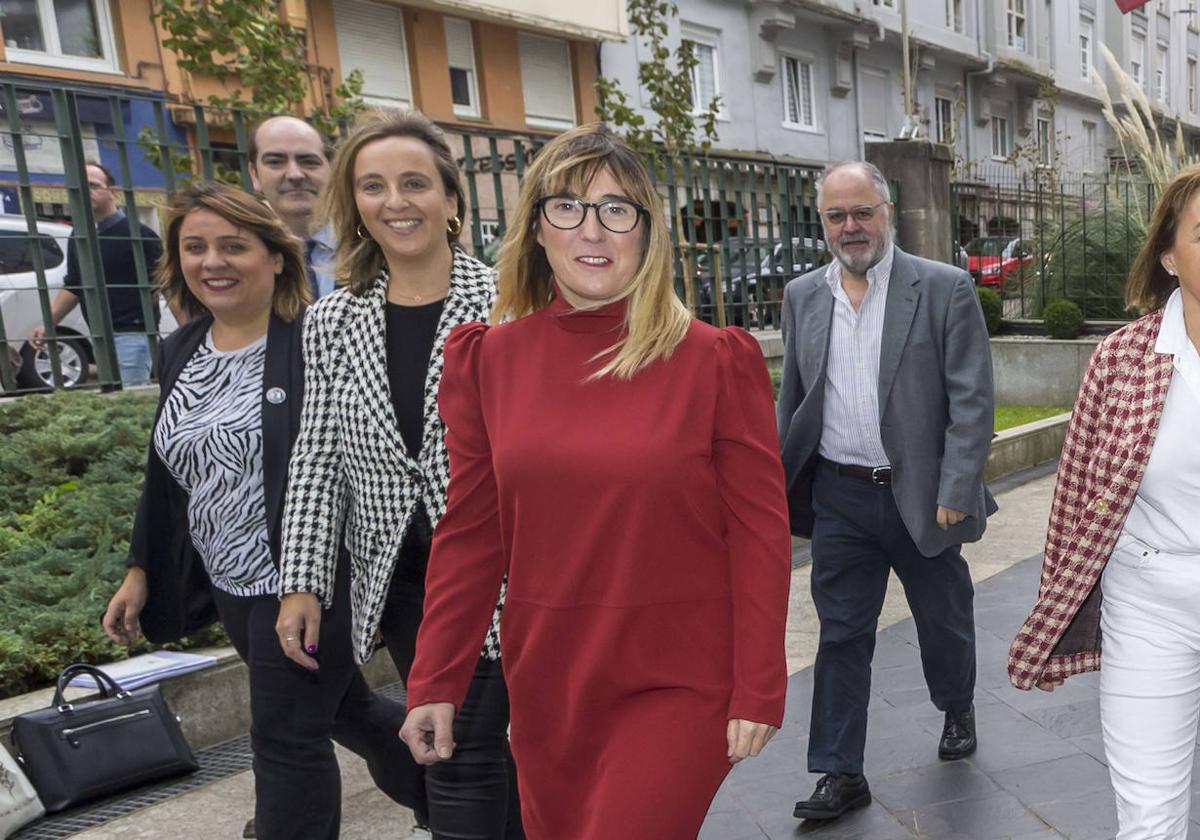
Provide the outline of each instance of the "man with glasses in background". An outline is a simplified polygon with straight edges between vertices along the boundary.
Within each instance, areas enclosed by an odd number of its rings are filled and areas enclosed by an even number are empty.
[[[960,544],[979,539],[996,504],[981,480],[993,431],[994,409],[989,339],[973,282],[964,270],[906,254],[893,244],[893,213],[889,183],[877,167],[862,161],[828,166],[817,186],[824,238],[836,260],[787,284],[783,307],[784,360],[777,412],[794,534],[812,537],[811,591],[820,622],[808,751],[808,771],[822,774],[811,797],[796,803],[796,818],[827,821],[871,802],[863,768],[871,671],[877,625],[892,569],[902,583],[916,625],[925,679],[934,705],[946,714],[937,754],[944,760],[962,759],[976,749],[973,701],[976,668],[972,583]]]
[[[147,308],[157,317],[157,295],[139,285],[131,226],[137,224],[148,282],[153,285],[156,266],[162,251],[161,241],[151,228],[139,222],[129,220],[117,204],[118,190],[112,172],[98,162],[88,161],[85,166],[90,203],[95,224],[118,369],[124,387],[150,384],[152,361],[147,334],[158,329],[157,323],[146,324],[144,314]],[[94,336],[97,313],[89,313],[82,285],[76,237],[72,235],[67,252],[67,268],[62,288],[51,302],[51,315],[56,325],[78,304],[83,305],[83,313]],[[31,332],[30,344],[36,351],[44,349],[44,327],[38,324]],[[143,293],[150,296],[148,307],[143,307]]]

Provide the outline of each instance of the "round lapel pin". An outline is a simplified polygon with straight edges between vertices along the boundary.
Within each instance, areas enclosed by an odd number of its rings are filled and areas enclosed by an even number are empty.
[[[281,387],[273,387],[267,390],[266,397],[267,401],[273,404],[282,404],[286,399],[286,392]]]

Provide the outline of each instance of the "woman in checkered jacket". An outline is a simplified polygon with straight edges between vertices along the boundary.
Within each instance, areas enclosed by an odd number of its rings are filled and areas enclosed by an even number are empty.
[[[1118,839],[1188,837],[1191,775],[1200,709],[1200,450],[1194,430],[1200,404],[1200,166],[1181,171],[1162,192],[1143,246],[1127,279],[1126,304],[1149,313],[1103,340],[1091,359],[1069,424],[1050,516],[1038,602],[1017,635],[1010,652],[1009,677],[1018,688],[1052,690],[1073,674],[1100,669],[1100,712],[1105,751],[1117,803]]]
[[[445,509],[449,468],[437,400],[445,339],[455,325],[486,319],[496,291],[492,271],[458,247],[465,204],[455,159],[440,130],[420,113],[379,113],[364,120],[339,148],[323,204],[337,237],[338,289],[311,308],[304,326],[305,395],[300,432],[291,458],[283,530],[278,640],[292,660],[313,670],[320,666],[320,606],[330,598],[341,546],[348,549],[355,657],[362,663],[370,657],[380,634],[406,684],[423,609],[425,572],[433,529]],[[428,822],[434,836],[486,840],[523,837],[507,735],[508,697],[499,660],[498,605],[490,628],[479,639],[474,674],[454,735],[462,750],[457,761],[427,771]],[[423,825],[414,836],[430,836]]]

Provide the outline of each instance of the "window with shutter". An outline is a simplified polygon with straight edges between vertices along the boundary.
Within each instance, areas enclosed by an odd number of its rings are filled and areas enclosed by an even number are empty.
[[[575,105],[569,45],[566,41],[523,33],[518,33],[518,45],[526,121],[530,126],[560,129],[573,127],[575,123]]]
[[[860,91],[864,140],[868,142],[887,140],[890,135],[888,124],[889,105],[892,100],[889,96],[888,75],[885,71],[863,67],[860,72]]]
[[[411,108],[411,92],[405,36],[401,11],[398,7],[382,5],[362,0],[338,0],[334,5],[335,27],[343,77],[358,68],[363,72],[363,99],[372,104],[402,108]]]
[[[811,63],[786,55],[782,60],[784,95],[784,117],[783,124],[788,127],[810,129],[816,129],[814,103],[815,99],[813,87],[813,67]]]
[[[477,117],[481,115],[479,103],[477,76],[471,22],[462,19],[447,17],[443,19],[445,33],[454,113],[458,116],[469,117]]]
[[[691,72],[692,100],[693,112],[699,114],[704,112],[715,98],[720,97],[721,91],[718,48],[719,32],[690,24],[681,24],[682,40],[691,43],[697,63]],[[725,103],[721,102],[718,107],[722,117],[725,117]]]

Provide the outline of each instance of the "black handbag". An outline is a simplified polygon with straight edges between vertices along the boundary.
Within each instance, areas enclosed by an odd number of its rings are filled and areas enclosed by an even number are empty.
[[[26,773],[49,814],[86,801],[174,775],[195,771],[199,766],[157,684],[127,692],[100,669],[79,663],[68,666],[59,676],[52,706],[13,718],[13,740]],[[82,704],[66,703],[63,696],[66,685],[78,674],[87,674],[95,680],[101,697]]]

